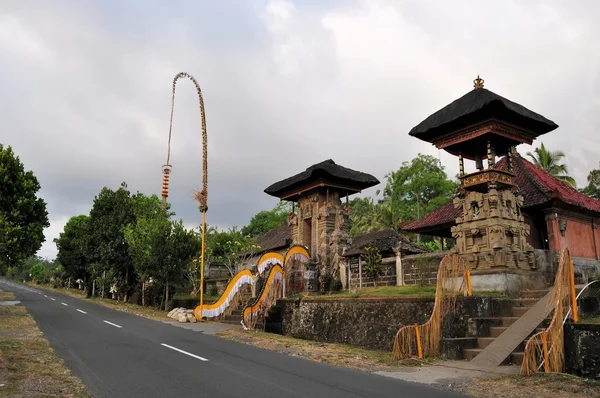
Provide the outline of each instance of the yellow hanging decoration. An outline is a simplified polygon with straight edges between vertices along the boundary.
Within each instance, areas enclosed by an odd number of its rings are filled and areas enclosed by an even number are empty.
[[[550,305],[554,312],[550,325],[543,331],[535,334],[527,341],[521,368],[521,375],[529,376],[539,371],[543,364],[545,373],[556,373],[563,372],[565,364],[564,347],[564,333],[563,322],[566,312],[571,304],[573,319],[576,323],[578,319],[573,265],[568,248],[564,248],[561,253]]]
[[[471,296],[471,289],[470,272],[462,259],[459,255],[454,254],[445,256],[441,261],[438,271],[435,301],[433,311],[429,320],[421,325],[413,325],[402,327],[397,333],[394,341],[393,356],[396,360],[413,356],[416,348],[416,352],[419,358],[433,357],[438,355],[441,336],[441,323],[445,315],[454,311],[457,294],[461,292],[467,296]],[[462,280],[459,286],[458,281],[462,275]]]

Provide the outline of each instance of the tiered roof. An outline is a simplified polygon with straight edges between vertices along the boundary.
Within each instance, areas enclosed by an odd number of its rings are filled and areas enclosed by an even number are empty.
[[[514,180],[524,198],[523,210],[535,207],[545,207],[556,203],[573,208],[586,213],[600,214],[600,202],[580,192],[564,182],[557,179],[544,170],[523,158],[516,152],[513,157],[513,171],[515,175]],[[423,218],[402,225],[401,229],[411,232],[443,236],[449,236],[449,228],[455,224],[455,220],[463,214],[461,209],[455,209],[451,199],[444,205]],[[497,169],[507,170],[506,158],[502,158],[496,165]]]
[[[275,183],[264,190],[265,193],[282,199],[295,200],[304,193],[320,187],[327,187],[334,190],[338,190],[345,195],[359,192],[362,190],[379,184],[379,180],[373,176],[369,174],[354,170],[338,165],[333,160],[329,159],[312,166],[300,173]]]

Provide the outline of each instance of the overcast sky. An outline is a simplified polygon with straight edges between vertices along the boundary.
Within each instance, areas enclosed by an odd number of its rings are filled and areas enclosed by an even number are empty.
[[[230,1],[101,1],[0,1],[0,143],[12,146],[27,168],[34,171],[42,186],[41,196],[47,201],[51,224],[39,256],[55,257],[56,247],[52,242],[71,216],[88,213],[95,195],[105,186],[116,189],[125,180],[132,191],[160,194],[161,168],[166,156],[172,77],[182,70],[194,75],[201,85],[206,103],[209,161],[209,224],[225,228],[245,225],[256,212],[273,207],[278,201],[262,192],[268,185],[297,173],[315,163],[331,158],[340,165],[374,174],[383,184],[364,192],[371,195],[385,184],[384,175],[420,153],[441,156],[433,146],[408,136],[410,129],[434,112],[472,89],[472,80],[479,74],[485,81],[485,87],[551,119],[561,127],[542,138],[548,148],[564,150],[571,173],[582,187],[590,169],[598,166],[600,142],[600,1],[386,1],[382,0]],[[197,99],[191,82],[180,81],[176,100],[171,162],[173,167],[170,199],[177,214],[189,226],[198,225],[201,217],[192,198],[193,190],[201,186],[201,134]],[[458,170],[456,159],[442,152],[441,159],[452,177]],[[532,148],[523,145],[518,149],[523,154]]]

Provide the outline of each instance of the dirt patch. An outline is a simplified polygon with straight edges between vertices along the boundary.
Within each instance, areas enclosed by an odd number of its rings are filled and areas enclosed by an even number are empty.
[[[15,295],[11,292],[8,292],[0,291],[0,301],[12,301],[16,300],[16,299]]]
[[[531,377],[513,376],[507,376],[484,379],[477,379],[471,380],[457,384],[453,390],[465,393],[475,397],[514,398],[545,397],[576,398],[596,398],[600,397],[600,382],[564,374],[537,374]]]
[[[69,370],[55,353],[37,326],[35,322],[23,306],[13,306],[9,307],[0,307],[0,397],[31,398],[55,396],[59,397],[90,397],[81,381],[71,375]]]

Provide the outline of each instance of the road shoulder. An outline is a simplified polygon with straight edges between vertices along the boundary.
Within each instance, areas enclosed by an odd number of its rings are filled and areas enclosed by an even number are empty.
[[[0,291],[0,397],[45,397],[50,396],[73,397],[90,397],[83,383],[77,378],[71,375],[70,371],[51,347],[24,306],[18,303],[13,293]]]

